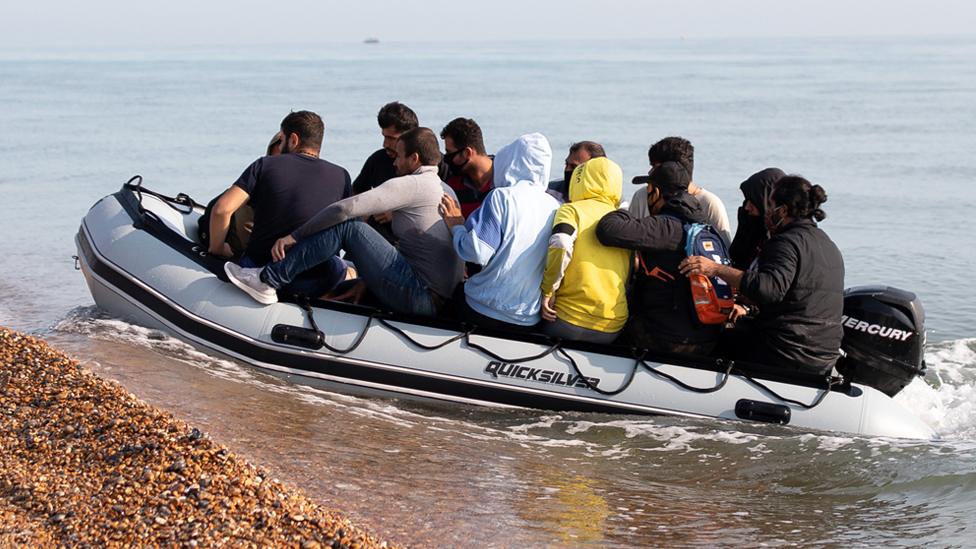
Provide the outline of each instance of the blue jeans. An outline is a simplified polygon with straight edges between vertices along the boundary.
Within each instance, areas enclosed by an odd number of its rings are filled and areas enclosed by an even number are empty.
[[[356,220],[350,220],[305,238],[290,249],[283,260],[265,266],[261,276],[263,281],[275,288],[281,288],[293,281],[299,274],[324,262],[344,249],[369,289],[383,305],[396,312],[426,316],[437,316],[438,308],[428,287],[414,272],[407,260],[381,235],[366,223]]]
[[[283,288],[285,292],[290,292],[303,295],[310,298],[318,298],[324,296],[339,283],[345,280],[347,267],[346,263],[337,256],[333,256],[316,268],[308,272],[302,274]],[[246,255],[241,257],[239,264],[243,267],[248,268],[263,267],[264,265],[258,264]]]

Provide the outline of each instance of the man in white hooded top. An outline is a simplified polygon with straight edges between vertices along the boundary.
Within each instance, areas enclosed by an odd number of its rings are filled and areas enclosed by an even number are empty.
[[[442,200],[441,214],[450,228],[454,247],[462,260],[482,265],[483,269],[464,284],[465,304],[463,315],[466,321],[482,327],[529,331],[540,321],[541,295],[540,287],[554,214],[559,205],[558,201],[546,192],[550,174],[552,155],[550,144],[542,134],[534,133],[522,136],[496,153],[494,161],[493,189],[485,198],[481,206],[465,221],[457,204],[446,195]]]

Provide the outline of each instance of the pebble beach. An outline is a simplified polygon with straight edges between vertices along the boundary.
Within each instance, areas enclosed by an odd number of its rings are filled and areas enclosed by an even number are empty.
[[[393,546],[349,522],[341,514],[312,501],[298,489],[270,478],[265,470],[244,460],[187,423],[144,403],[113,382],[101,379],[41,340],[0,327],[0,546],[124,546],[366,548]]]

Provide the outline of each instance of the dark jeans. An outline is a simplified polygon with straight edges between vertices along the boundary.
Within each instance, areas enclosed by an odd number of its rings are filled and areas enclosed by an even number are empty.
[[[299,274],[328,260],[343,248],[369,289],[383,305],[397,312],[426,316],[436,316],[438,312],[438,302],[422,280],[417,276],[408,262],[388,241],[369,225],[358,220],[351,220],[334,226],[306,238],[291,248],[283,260],[266,266],[262,273],[262,279],[272,287],[281,288],[295,280]]]
[[[620,332],[607,333],[578,326],[557,318],[553,323],[545,320],[541,321],[539,325],[543,334],[556,338],[560,338],[564,340],[609,344],[614,342],[620,333]]]
[[[301,274],[294,280],[282,287],[283,292],[299,294],[314,299],[322,297],[329,292],[339,283],[346,279],[347,264],[337,256],[333,256],[314,268]],[[263,267],[255,262],[245,255],[240,258],[240,267],[250,268]]]

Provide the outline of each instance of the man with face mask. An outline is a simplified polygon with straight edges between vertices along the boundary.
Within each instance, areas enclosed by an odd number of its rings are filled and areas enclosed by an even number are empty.
[[[606,156],[603,146],[597,142],[591,141],[579,141],[571,145],[567,156],[565,160],[564,167],[563,179],[550,182],[547,192],[558,200],[561,204],[568,201],[569,193],[568,189],[570,179],[575,168],[593,158],[601,158]]]
[[[704,355],[711,351],[718,339],[720,326],[700,324],[694,307],[689,279],[681,275],[678,266],[685,257],[685,223],[705,223],[705,215],[698,201],[687,192],[691,179],[686,169],[678,162],[664,162],[653,168],[647,178],[647,216],[639,218],[624,210],[616,210],[604,216],[597,227],[597,236],[602,244],[636,251],[637,267],[630,297],[630,316],[626,329],[631,344],[650,350]]]
[[[758,256],[762,246],[769,237],[764,223],[766,202],[776,181],[786,175],[783,171],[777,168],[767,168],[752,175],[739,185],[744,197],[743,205],[738,208],[738,223],[735,235],[729,249],[729,255],[733,266],[741,270],[747,270]]]
[[[447,184],[457,196],[464,217],[468,216],[479,207],[488,193],[493,187],[493,156],[487,154],[480,126],[473,119],[457,118],[448,123],[439,134],[444,141],[445,152],[444,159],[448,171]]]
[[[324,123],[318,115],[309,111],[290,112],[281,122],[281,154],[265,156],[254,161],[215,203],[210,220],[210,254],[229,258],[229,251],[224,243],[232,214],[247,203],[254,211],[253,229],[240,263],[247,267],[263,266],[271,261],[271,248],[276,240],[301,226],[321,210],[351,194],[350,175],[345,169],[319,157],[324,131]],[[341,259],[334,257],[325,262],[307,276],[294,281],[290,289],[314,298],[328,292],[336,283],[345,279],[347,268]]]

